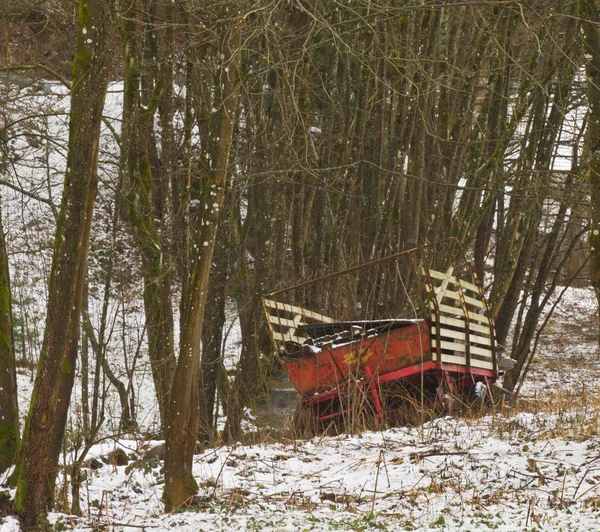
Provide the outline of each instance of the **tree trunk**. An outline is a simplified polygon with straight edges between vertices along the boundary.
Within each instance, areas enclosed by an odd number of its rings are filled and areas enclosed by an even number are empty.
[[[0,475],[14,463],[19,439],[19,425],[17,395],[16,370],[15,363],[11,306],[11,300],[8,259],[0,208]]]
[[[171,382],[175,366],[173,317],[171,284],[172,280],[169,241],[170,234],[166,227],[168,193],[165,184],[165,175],[170,177],[171,155],[171,129],[168,123],[172,114],[161,93],[170,92],[172,88],[165,89],[162,84],[170,80],[169,76],[158,78],[156,63],[151,57],[156,51],[150,49],[155,41],[152,37],[155,27],[152,20],[143,28],[149,34],[142,43],[140,21],[136,20],[141,3],[134,0],[125,16],[121,31],[124,46],[125,62],[121,168],[124,173],[125,217],[131,226],[142,260],[142,271],[144,283],[143,297],[148,339],[148,351],[163,432],[166,424]],[[160,100],[163,104],[161,108],[164,152],[160,166],[156,161],[154,118]],[[166,63],[160,70],[161,75],[170,63]],[[153,1],[148,16],[154,13]]]
[[[41,513],[51,508],[53,504],[57,465],[75,371],[82,293],[91,222],[97,184],[96,171],[101,120],[112,58],[111,47],[115,13],[113,1],[81,0],[79,4],[79,28],[73,70],[67,163],[63,195],[57,226],[49,285],[49,295],[46,326],[30,408],[18,457],[16,475],[17,489],[15,505],[25,527],[32,527]]]
[[[197,488],[192,472],[193,459],[198,431],[199,402],[198,397],[198,378],[200,366],[200,346],[209,280],[218,222],[223,204],[234,126],[237,114],[241,60],[241,17],[223,23],[218,33],[219,69],[216,77],[214,113],[215,117],[208,146],[209,170],[200,183],[200,206],[197,215],[192,249],[198,256],[192,261],[190,275],[183,293],[181,308],[181,330],[180,351],[171,392],[166,436],[165,463],[165,488],[164,499],[167,510],[183,507],[192,500]]]
[[[223,362],[221,357],[223,336],[223,328],[226,321],[225,307],[226,299],[226,288],[230,256],[230,248],[229,237],[220,229],[221,235],[215,245],[212,270],[210,274],[210,284],[203,328],[201,365],[199,388],[200,413],[199,424],[199,441],[207,443],[215,438],[215,419],[214,415],[218,376]],[[225,205],[231,203],[225,198]],[[230,196],[228,191],[225,196]],[[224,212],[228,212],[227,206]]]
[[[589,166],[588,171],[591,201],[591,227],[589,239],[590,247],[590,266],[592,282],[598,300],[600,303],[600,31],[599,27],[600,19],[598,12],[600,8],[598,0],[579,0],[579,13],[582,20],[581,25],[583,32],[583,41],[586,60],[586,75],[588,83],[588,109],[589,116],[585,142],[589,159]],[[598,340],[600,344],[600,333]]]

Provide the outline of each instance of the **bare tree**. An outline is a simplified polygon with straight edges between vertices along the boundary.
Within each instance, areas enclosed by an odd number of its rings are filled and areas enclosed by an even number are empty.
[[[19,441],[19,425],[15,358],[14,349],[9,268],[5,238],[0,209],[0,474],[9,468],[15,461],[17,448]]]
[[[591,200],[591,227],[589,240],[590,250],[592,281],[598,301],[600,302],[600,31],[598,26],[600,22],[598,1],[592,0],[578,0],[579,12],[583,34],[583,40],[586,62],[586,74],[588,86],[588,102],[589,106],[588,117],[588,126],[585,141],[588,160],[588,171]]]
[[[33,526],[41,513],[52,507],[58,459],[62,443],[75,373],[83,288],[91,222],[97,186],[96,172],[101,119],[112,60],[111,51],[115,18],[115,3],[92,0],[81,0],[79,4],[79,26],[73,70],[67,163],[63,195],[56,233],[52,268],[49,284],[49,299],[45,332],[31,403],[19,452],[15,475],[17,491],[15,504],[26,528]]]
[[[199,178],[199,209],[195,215],[190,244],[190,276],[184,280],[181,308],[181,336],[179,353],[170,400],[168,423],[166,434],[165,473],[165,500],[167,508],[177,508],[188,504],[197,487],[192,475],[192,466],[198,431],[199,410],[198,393],[198,374],[200,367],[200,350],[209,279],[219,220],[223,206],[234,127],[237,119],[242,45],[242,18],[237,5],[226,3],[211,15],[219,15],[223,17],[213,28],[216,38],[216,66],[213,103],[211,108],[214,116],[210,124],[210,136],[204,140],[203,160],[207,162],[206,171]]]

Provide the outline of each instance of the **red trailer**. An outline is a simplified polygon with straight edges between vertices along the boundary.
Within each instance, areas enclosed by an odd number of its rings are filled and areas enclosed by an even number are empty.
[[[264,308],[276,349],[293,384],[314,417],[322,422],[343,416],[351,411],[353,401],[380,418],[386,413],[386,405],[391,411],[409,402],[449,410],[456,398],[487,389],[513,361],[497,354],[493,323],[489,315],[483,290],[455,239],[447,239],[434,245],[409,250],[267,294],[263,299]],[[435,269],[429,267],[430,261],[441,266]]]

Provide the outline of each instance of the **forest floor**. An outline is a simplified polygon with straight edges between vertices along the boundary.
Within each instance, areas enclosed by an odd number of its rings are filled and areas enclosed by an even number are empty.
[[[139,439],[108,440],[92,449],[88,457],[103,457],[120,447],[130,458],[128,465],[110,465],[98,460],[81,487],[82,518],[59,512],[49,515],[48,529],[99,530],[204,530],[267,530],[271,531],[324,530],[565,530],[600,530],[600,352],[596,343],[596,304],[591,290],[570,288],[547,327],[519,402],[513,409],[434,419],[422,425],[293,441],[266,435],[260,444],[227,446],[207,450],[194,458],[194,475],[200,487],[195,506],[187,511],[165,514],[161,498],[164,483],[161,458],[149,456],[162,442]],[[18,530],[17,520],[7,516],[0,528],[1,532]],[[57,489],[65,494],[65,479],[61,476]]]

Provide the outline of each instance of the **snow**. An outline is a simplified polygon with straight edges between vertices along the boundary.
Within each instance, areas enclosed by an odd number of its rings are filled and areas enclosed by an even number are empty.
[[[527,529],[600,530],[600,395],[596,378],[598,354],[595,344],[595,302],[590,289],[569,289],[554,317],[521,400],[516,409],[429,420],[422,425],[295,440],[285,433],[272,433],[270,444],[236,445],[208,449],[194,457],[193,474],[201,488],[192,510],[167,514],[161,501],[164,479],[161,459],[144,457],[163,442],[152,440],[110,439],[92,448],[87,458],[106,459],[107,454],[120,446],[132,460],[127,466],[104,465],[95,471],[89,470],[81,492],[83,518],[56,511],[49,516],[50,523],[81,531],[92,528],[208,531],[263,530],[267,531],[326,530],[489,530],[512,531]],[[229,346],[239,343],[239,329],[232,317],[228,326]],[[4,518],[1,531],[19,530],[17,522],[11,517]],[[556,342],[568,334],[572,341]],[[59,485],[65,481],[59,474]]]
[[[146,527],[155,530],[370,530],[429,529],[460,530],[521,530],[527,526],[568,530],[592,530],[600,528],[600,514],[597,509],[600,437],[594,436],[583,441],[562,437],[546,438],[545,434],[557,430],[568,436],[565,416],[520,413],[513,416],[491,415],[479,419],[441,418],[416,427],[268,445],[238,446],[211,449],[195,457],[193,472],[201,486],[195,510],[164,515],[161,499],[162,485],[161,462],[154,460],[118,467],[107,465],[90,474],[82,491],[86,517],[80,518],[54,512],[49,521],[59,521],[76,531],[103,525],[115,530]],[[9,517],[6,527],[15,524]]]

